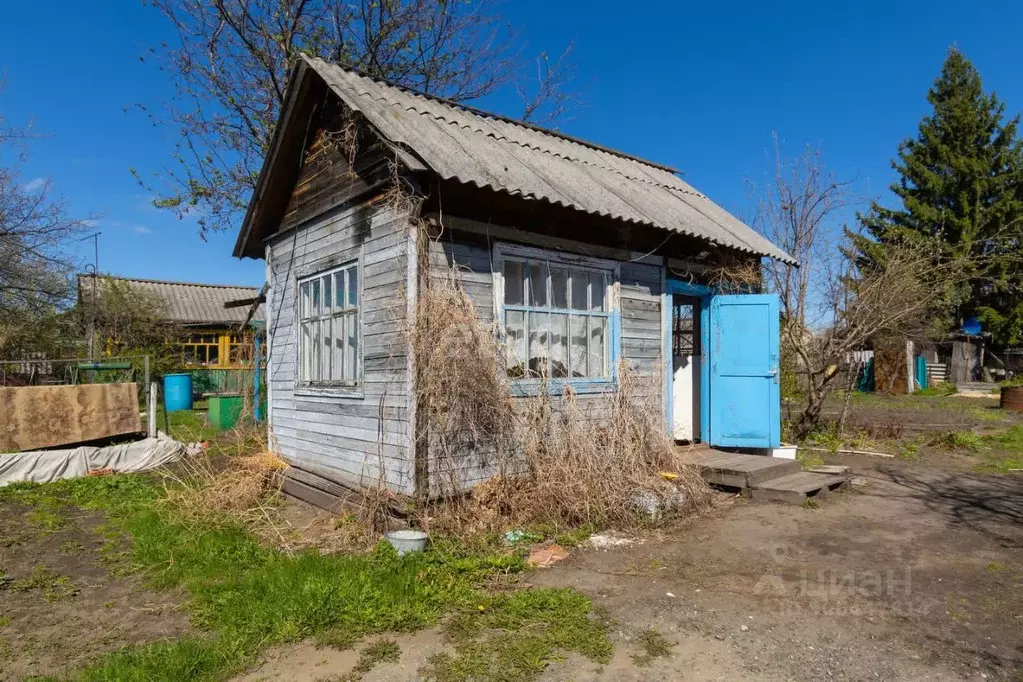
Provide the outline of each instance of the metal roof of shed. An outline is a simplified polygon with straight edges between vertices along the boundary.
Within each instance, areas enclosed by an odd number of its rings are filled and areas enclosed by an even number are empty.
[[[132,289],[160,299],[166,304],[166,320],[180,324],[243,324],[251,306],[228,308],[223,307],[225,303],[259,297],[260,288],[229,285],[220,285],[152,280],[100,275],[100,280],[122,281],[128,284]],[[86,294],[91,274],[78,274],[79,297]],[[261,304],[253,317],[254,320],[264,320],[263,308]]]
[[[443,178],[550,203],[614,219],[671,230],[737,250],[795,263],[793,258],[678,177],[669,167],[649,162],[551,131],[429,96],[359,74],[317,58],[302,58],[349,107],[360,112],[385,138],[406,150],[402,160],[423,170],[431,170]]]

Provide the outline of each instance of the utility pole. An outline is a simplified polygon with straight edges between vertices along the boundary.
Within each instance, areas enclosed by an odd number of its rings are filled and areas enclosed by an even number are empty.
[[[82,238],[78,241],[84,241],[92,238],[94,242],[94,263],[90,266],[85,266],[86,273],[92,268],[92,297],[90,308],[88,327],[88,360],[95,361],[96,344],[95,333],[95,325],[98,306],[98,237],[102,233],[98,231],[88,236]]]

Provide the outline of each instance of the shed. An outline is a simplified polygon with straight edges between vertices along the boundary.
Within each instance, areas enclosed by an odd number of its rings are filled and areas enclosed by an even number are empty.
[[[253,367],[254,350],[252,328],[261,327],[264,321],[264,306],[238,305],[257,300],[262,291],[258,288],[235,285],[223,285],[122,277],[108,275],[78,274],[78,304],[88,310],[96,286],[102,288],[105,284],[127,287],[130,292],[161,302],[160,317],[179,331],[177,346],[181,354],[181,365],[192,373],[202,393],[239,392],[251,385],[251,373],[247,371]]]
[[[664,426],[677,440],[735,447],[768,448],[780,444],[780,404],[778,382],[778,302],[775,296],[723,294],[711,282],[722,268],[747,266],[767,257],[793,263],[793,259],[684,181],[677,170],[554,131],[425,95],[312,58],[302,57],[291,75],[285,104],[233,251],[236,257],[265,258],[267,283],[268,417],[273,440],[305,485],[358,487],[382,480],[396,493],[430,494],[430,479],[420,474],[426,453],[416,437],[415,374],[404,329],[424,281],[453,267],[480,314],[491,321],[508,351],[506,369],[517,394],[571,388],[582,398],[616,389],[616,366],[628,366],[664,418]],[[463,472],[462,483],[469,486],[490,474],[483,466]],[[415,200],[405,207],[396,207],[392,190],[396,185]],[[429,239],[418,238],[409,221],[429,224]]]

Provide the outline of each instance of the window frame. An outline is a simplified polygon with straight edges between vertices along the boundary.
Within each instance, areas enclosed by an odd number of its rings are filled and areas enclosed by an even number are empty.
[[[363,271],[361,257],[341,262],[335,262],[328,265],[321,264],[304,269],[295,276],[293,296],[295,346],[294,357],[294,390],[297,395],[326,395],[363,398],[364,375],[363,358],[364,354],[363,335]],[[339,319],[347,315],[354,317],[356,326],[355,375],[353,380],[306,380],[303,376],[303,344],[302,329],[304,321],[315,319],[321,322],[325,319]],[[328,317],[322,313],[314,318],[304,318],[302,305],[302,285],[330,275],[332,282],[332,296],[334,281],[337,273],[350,271],[355,270],[357,284],[355,305],[339,313],[332,312]],[[347,274],[344,279],[347,285],[349,279]]]
[[[575,311],[577,315],[588,317],[603,317],[607,319],[606,336],[607,349],[608,377],[551,378],[546,380],[551,394],[560,394],[568,386],[578,393],[598,393],[607,391],[617,386],[617,366],[621,356],[620,282],[621,265],[619,261],[564,252],[559,250],[502,243],[496,243],[493,248],[492,265],[495,317],[502,350],[507,342],[506,311],[529,311],[536,310],[571,315],[573,310],[552,307],[550,297],[550,286],[547,292],[547,306],[530,306],[526,300],[522,305],[505,304],[505,279],[504,272],[506,260],[541,260],[553,265],[604,273],[608,276],[605,291],[605,309],[602,313]],[[509,378],[514,395],[537,395],[544,380],[537,378]],[[501,359],[503,371],[506,355],[502,351]]]

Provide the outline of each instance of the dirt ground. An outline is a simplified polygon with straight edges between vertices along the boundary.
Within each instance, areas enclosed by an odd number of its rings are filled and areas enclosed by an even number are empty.
[[[846,429],[850,433],[860,433],[868,437],[886,440],[915,437],[919,435],[961,430],[990,431],[1023,424],[1023,414],[999,409],[998,395],[982,395],[970,397],[963,395],[941,396],[888,396],[869,394],[854,394],[849,404]],[[825,419],[837,419],[842,410],[843,403],[842,396],[837,395],[828,401],[823,412]],[[786,404],[783,408],[790,419],[798,411],[797,406]]]
[[[40,516],[27,507],[7,504],[0,505],[0,680],[20,680],[28,676],[58,674],[85,662],[89,657],[130,644],[179,637],[188,630],[188,616],[180,609],[181,595],[153,592],[144,588],[138,576],[124,574],[125,549],[118,540],[104,537],[103,518],[93,513],[68,508],[62,518]]]
[[[977,474],[978,452],[942,453],[923,448],[914,459],[828,456],[826,462],[848,464],[864,484],[810,506],[755,503],[722,493],[714,510],[673,529],[634,536],[632,544],[611,549],[576,548],[565,562],[521,576],[521,585],[578,588],[607,610],[613,622],[614,658],[605,666],[574,656],[549,666],[543,680],[994,680],[1023,681],[1023,473]],[[103,652],[133,643],[180,637],[190,629],[181,594],[149,592],[138,576],[125,572],[126,548],[104,532],[103,519],[89,512],[66,510],[64,520],[48,518],[29,508],[0,504],[0,681],[64,672]],[[268,650],[261,664],[238,680],[339,680],[356,666],[361,651],[378,636],[347,652],[304,643]],[[402,650],[397,662],[381,662],[361,678],[366,681],[415,680],[431,655],[451,650],[439,628],[408,635],[388,635]],[[983,429],[1020,423],[1015,417],[999,415],[997,422],[984,412],[990,400],[931,412],[930,402],[898,407],[922,421],[948,428]],[[300,504],[289,504],[283,516],[299,537],[330,545],[333,520]],[[868,401],[855,407],[854,417],[884,425],[893,418],[884,404]],[[659,632],[670,645],[663,656],[637,661],[644,635]]]
[[[584,551],[556,569],[534,574],[534,585],[570,585],[594,596],[618,620],[618,638],[626,641],[648,627],[657,629],[678,643],[673,655],[646,669],[591,666],[577,660],[548,670],[547,679],[821,680],[1020,679],[1023,674],[1023,477],[964,473],[954,460],[927,463],[859,458],[833,459],[851,466],[868,484],[825,500],[817,508],[741,502],[693,522],[690,527],[624,550]]]
[[[610,549],[576,549],[567,561],[525,576],[524,583],[539,587],[576,587],[609,611],[614,623],[615,656],[606,666],[573,656],[549,667],[541,679],[551,682],[593,680],[1023,680],[1023,477],[973,474],[968,456],[947,455],[922,462],[834,456],[828,462],[849,464],[865,483],[811,507],[756,503],[724,495],[714,511],[672,531],[636,536],[634,545]],[[335,652],[305,644],[271,651],[263,664],[239,680],[321,680],[350,671],[359,652]],[[438,629],[394,638],[403,651],[398,662],[380,664],[362,679],[371,681],[417,680],[420,667],[436,652],[450,651]],[[653,628],[673,644],[670,654],[642,665],[635,662],[640,634]]]

